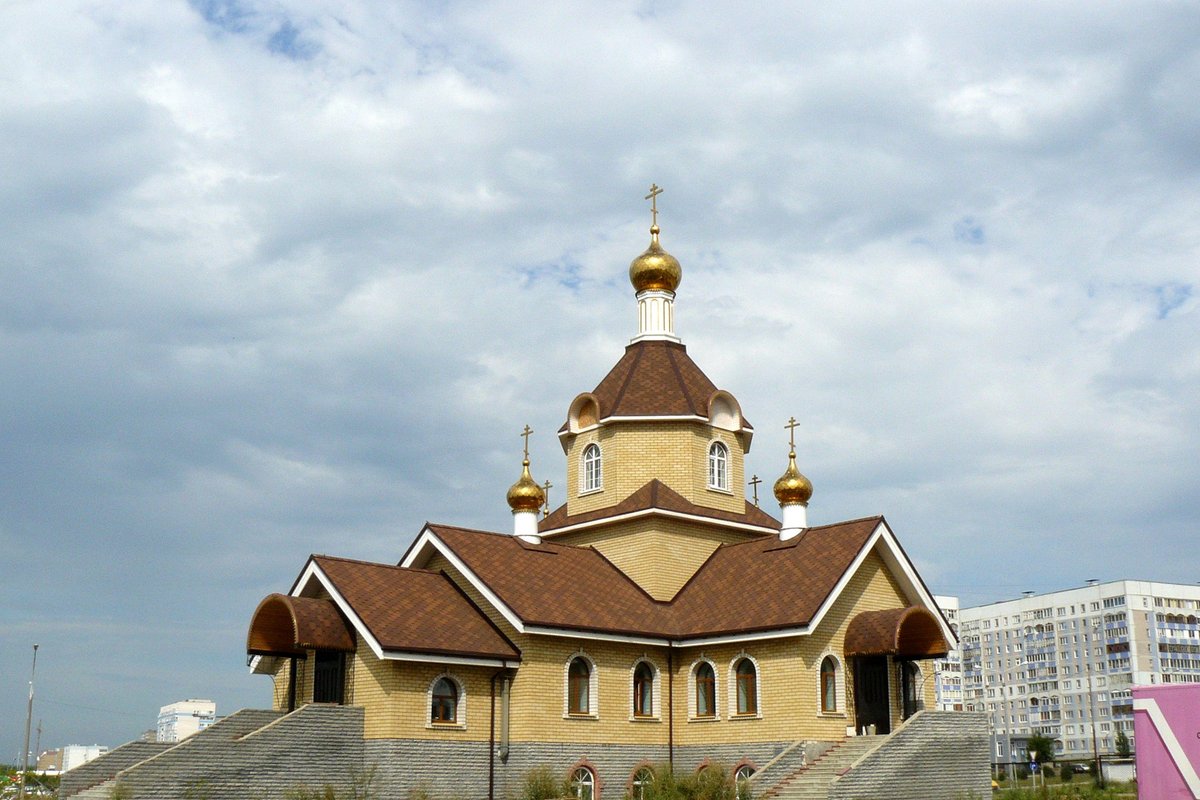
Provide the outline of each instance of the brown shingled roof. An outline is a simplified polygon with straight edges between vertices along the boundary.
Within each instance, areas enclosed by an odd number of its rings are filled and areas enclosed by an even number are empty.
[[[629,344],[623,356],[592,392],[598,402],[600,419],[615,416],[696,416],[707,418],[709,400],[718,389],[688,355],[683,344],[668,341],[648,340]],[[753,427],[743,418],[744,427]]]
[[[520,651],[447,576],[441,573],[325,556],[313,556],[312,560],[328,578],[385,651],[395,651],[512,660],[520,660]]]
[[[744,514],[739,514],[703,506],[692,503],[658,479],[653,479],[615,506],[574,515],[568,515],[565,503],[539,523],[540,532],[549,535],[561,528],[652,509],[658,509],[693,515],[718,520],[758,526],[778,531],[781,523],[748,501]]]
[[[461,559],[478,578],[526,623],[530,625],[661,636],[666,626],[665,605],[654,600],[593,548],[560,545],[548,542],[533,546],[514,536],[431,524],[428,528]]]
[[[719,548],[670,602],[655,601],[595,549],[553,544],[529,545],[513,536],[435,525],[428,529],[448,546],[480,580],[526,624],[541,626],[673,638],[698,637],[800,627],[809,624],[883,519],[875,517],[813,528],[785,543],[772,536]]]
[[[880,523],[881,516],[809,528],[793,539],[783,542],[773,537],[720,547],[674,598],[679,636],[699,636],[803,626],[810,622]]]
[[[263,598],[253,615],[247,638],[247,653],[255,655],[302,655],[306,649],[324,649],[342,651],[353,651],[355,643],[354,635],[348,623],[332,601],[316,598],[296,597],[275,593]]]
[[[938,658],[946,656],[950,648],[942,633],[938,619],[925,607],[913,607],[861,612],[850,621],[845,636],[845,655],[893,655],[905,658]]]

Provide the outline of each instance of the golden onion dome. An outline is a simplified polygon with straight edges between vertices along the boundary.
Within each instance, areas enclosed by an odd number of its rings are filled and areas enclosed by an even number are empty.
[[[531,511],[536,513],[545,502],[545,491],[532,478],[529,467],[531,462],[526,458],[523,462],[523,470],[520,479],[508,490],[507,501],[514,513]]]
[[[813,493],[813,487],[810,481],[797,469],[795,452],[793,448],[789,454],[789,463],[785,473],[774,483],[774,493],[781,506],[798,504],[806,506]]]
[[[679,261],[663,249],[659,241],[659,228],[656,224],[651,227],[651,242],[647,250],[632,261],[629,270],[630,280],[636,292],[654,290],[674,292],[681,281],[682,271]]]

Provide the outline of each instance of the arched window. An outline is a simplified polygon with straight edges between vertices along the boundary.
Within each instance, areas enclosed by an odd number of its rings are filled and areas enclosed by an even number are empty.
[[[587,660],[581,656],[573,659],[570,663],[568,669],[568,714],[589,714],[591,710],[591,666]]]
[[[645,766],[636,768],[630,783],[630,797],[634,800],[642,800],[646,792],[652,784],[654,777],[652,768]]]
[[[431,695],[431,706],[430,719],[432,723],[452,724],[458,722],[458,709],[459,693],[458,688],[453,681],[446,677],[440,677],[433,685]]]
[[[570,787],[572,796],[581,800],[593,800],[595,796],[595,776],[591,769],[582,766],[573,769],[570,779]]]
[[[696,667],[694,672],[695,692],[695,717],[714,717],[716,713],[715,675],[712,666],[707,662],[700,662]]]
[[[633,675],[633,711],[635,717],[654,717],[654,670],[648,662],[640,661],[635,667]]]
[[[582,456],[582,492],[596,491],[602,489],[602,470],[601,451],[597,444],[591,443],[584,450]]]
[[[727,491],[729,486],[728,463],[728,449],[723,442],[713,442],[710,446],[708,456],[708,487]]]
[[[826,713],[835,713],[839,711],[838,702],[837,680],[838,664],[834,656],[826,656],[821,663],[820,680],[821,712]]]
[[[754,715],[758,713],[757,671],[752,660],[748,658],[742,658],[736,665],[735,671],[736,691],[736,714],[741,715]]]
[[[749,781],[756,771],[752,765],[748,764],[743,764],[736,769],[734,773],[736,792],[736,797],[740,800],[749,800],[751,793]]]

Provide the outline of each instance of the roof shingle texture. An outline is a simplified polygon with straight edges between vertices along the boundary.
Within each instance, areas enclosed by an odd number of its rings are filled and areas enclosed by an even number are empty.
[[[429,527],[501,601],[528,625],[610,632],[668,638],[691,637],[802,627],[810,622],[883,519],[876,517],[808,529],[787,543],[771,536],[718,548],[670,602],[655,601],[595,549],[546,543],[532,546],[512,536],[437,525]]]
[[[697,416],[707,419],[709,400],[718,389],[688,355],[685,346],[676,342],[650,340],[630,344],[622,357],[592,392],[598,402],[600,419],[615,416]],[[743,426],[750,428],[749,422],[743,419]]]
[[[448,577],[441,573],[325,556],[312,556],[313,560],[352,608],[384,650],[514,660],[521,658],[518,649]]]

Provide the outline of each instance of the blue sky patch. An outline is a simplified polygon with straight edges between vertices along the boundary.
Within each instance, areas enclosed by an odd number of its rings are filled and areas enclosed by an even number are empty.
[[[973,245],[980,245],[985,243],[986,237],[983,227],[974,217],[965,216],[954,223],[953,228],[955,241]]]
[[[1169,283],[1154,287],[1154,293],[1157,298],[1159,319],[1164,319],[1191,298],[1193,294],[1193,288],[1191,284],[1173,283]]]
[[[307,60],[313,58],[320,49],[315,43],[301,38],[301,30],[286,19],[278,30],[268,39],[268,49],[272,52],[285,56],[294,60]]]

